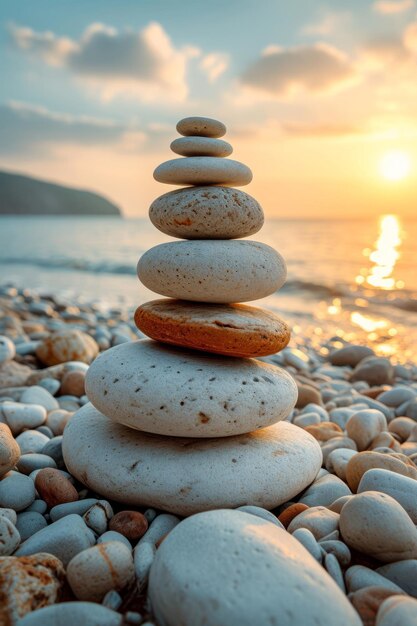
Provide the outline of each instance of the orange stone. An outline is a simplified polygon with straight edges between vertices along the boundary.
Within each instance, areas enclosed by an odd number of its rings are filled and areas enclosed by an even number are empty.
[[[146,518],[142,513],[136,511],[127,510],[116,513],[109,522],[109,529],[118,532],[130,540],[135,541],[139,540],[146,532],[148,528],[148,522]]]
[[[309,508],[308,506],[302,503],[294,503],[285,509],[278,517],[279,521],[283,524],[286,529],[293,519],[298,515]]]
[[[77,501],[79,497],[77,491],[70,481],[57,469],[49,468],[45,468],[38,473],[35,479],[35,487],[41,497],[47,504],[51,508],[59,504],[70,502]]]
[[[258,357],[276,353],[286,347],[290,338],[290,330],[287,324],[272,312],[241,304],[228,305],[200,303],[169,299],[149,301],[138,308],[135,313],[135,325],[147,336],[155,340],[183,347],[230,356],[243,357]]]

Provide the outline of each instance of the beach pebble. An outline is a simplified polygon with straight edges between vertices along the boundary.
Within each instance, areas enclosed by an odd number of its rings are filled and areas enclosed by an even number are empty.
[[[234,239],[249,236],[259,231],[264,222],[263,210],[257,201],[250,195],[240,190],[234,188],[218,186],[200,186],[180,189],[172,191],[156,198],[151,205],[149,211],[150,220],[157,229],[164,233],[174,237],[186,239]]]
[[[4,335],[0,335],[0,364],[5,363],[13,359],[16,353],[15,345],[11,339]]]
[[[181,119],[177,124],[176,128],[179,134],[187,137],[190,136],[199,136],[213,138],[222,137],[226,132],[226,126],[221,122],[213,118],[197,116],[192,116]]]
[[[22,511],[31,504],[35,499],[35,488],[33,480],[28,476],[12,471],[0,480],[0,507],[10,508],[16,511]]]
[[[326,570],[331,577],[336,583],[344,593],[346,593],[346,589],[342,570],[338,560],[332,553],[327,553],[324,558],[324,566]]]
[[[326,507],[342,496],[351,495],[351,491],[350,490],[343,480],[331,474],[328,474],[315,480],[302,495],[298,502],[308,505],[309,507],[322,506]]]
[[[61,382],[59,380],[52,378],[45,378],[39,381],[39,386],[44,387],[51,395],[55,396],[58,392],[59,391],[61,386]]]
[[[49,337],[42,341],[36,351],[37,358],[45,365],[51,366],[71,361],[80,361],[84,363],[90,363],[97,355],[99,350],[96,342],[91,336],[79,330],[62,329],[51,334]]]
[[[8,425],[0,422],[0,478],[15,466],[20,456],[20,448],[18,444],[15,440]]]
[[[305,504],[297,503],[293,503],[286,507],[280,514],[278,518],[281,524],[286,528],[287,528],[293,519],[302,512],[310,508]]]
[[[19,471],[24,474],[28,475],[32,472],[37,469],[52,468],[56,468],[56,464],[54,460],[50,457],[44,454],[38,453],[30,453],[22,455],[17,463],[17,467]]]
[[[8,518],[4,516],[0,516],[0,557],[8,556],[12,554],[20,544],[21,538],[18,530],[12,522]]]
[[[76,514],[82,516],[93,506],[99,501],[95,498],[87,498],[71,502],[68,502],[54,506],[50,511],[50,516],[52,521],[56,521],[61,518],[71,514]]]
[[[65,602],[45,607],[28,614],[18,622],[17,626],[74,626],[74,624],[82,624],[82,626],[121,626],[123,618],[121,614],[94,602]]]
[[[119,593],[113,589],[106,593],[102,600],[101,604],[106,607],[117,611],[123,603],[123,599]]]
[[[14,435],[18,435],[23,429],[33,429],[41,425],[46,421],[47,413],[45,408],[40,405],[19,403],[15,402],[6,402],[1,405],[1,411],[6,420],[9,427]]]
[[[417,480],[417,467],[410,461],[405,461],[406,458],[396,453],[388,454],[381,452],[371,451],[367,451],[356,454],[348,463],[346,470],[346,477],[348,485],[353,492],[356,492],[362,477],[368,470],[375,468],[388,470],[402,475]]]
[[[252,173],[249,167],[242,163],[231,159],[219,159],[215,157],[193,157],[174,159],[166,161],[158,166],[154,171],[153,175],[155,180],[162,183],[177,185],[208,185],[231,186],[235,187],[249,184],[252,179]]]
[[[332,365],[341,366],[348,366],[355,367],[365,358],[374,355],[374,351],[369,347],[360,345],[349,344],[330,353],[329,360]]]
[[[352,382],[357,381],[365,381],[372,386],[377,386],[387,384],[392,384],[394,376],[394,371],[389,359],[381,357],[369,356],[359,362],[353,371],[350,378]]]
[[[315,424],[310,426],[305,427],[305,430],[311,434],[314,438],[321,442],[324,442],[339,436],[343,436],[343,431],[338,425],[328,421],[324,421],[319,424]]]
[[[349,599],[361,618],[363,623],[368,626],[375,626],[376,618],[379,608],[386,599],[393,596],[398,597],[396,594],[398,593],[384,587],[371,586],[349,594]]]
[[[18,623],[18,619],[43,607],[59,601],[65,577],[64,569],[60,560],[49,554],[40,553],[29,557],[10,557],[0,558],[0,576],[2,591],[2,600],[0,608],[0,623],[6,626]]]
[[[346,570],[345,575],[346,584],[349,592],[354,592],[360,589],[370,587],[384,587],[398,593],[402,593],[403,589],[399,585],[395,584],[376,571],[361,565],[354,565]]]
[[[111,506],[106,500],[99,500],[90,508],[89,508],[83,516],[85,522],[97,535],[101,535],[107,530],[108,524],[114,514]]]
[[[157,341],[202,351],[238,357],[257,357],[277,353],[286,346],[290,339],[290,330],[287,324],[274,314],[265,310],[245,305],[230,305],[194,303],[168,299],[145,302],[135,312],[135,325],[147,336]]]
[[[76,555],[69,563],[67,569],[67,579],[77,599],[100,602],[106,593],[114,589],[118,591],[123,589],[134,579],[134,568],[131,550],[119,542],[105,542],[90,548]]]
[[[20,535],[21,541],[24,541],[37,532],[43,528],[47,526],[47,522],[44,516],[38,512],[32,511],[23,511],[17,516],[17,520],[16,527]]]
[[[248,513],[257,516],[278,526],[279,527],[284,528],[283,524],[278,519],[274,514],[266,509],[259,507],[251,505],[245,505],[236,508],[236,510]]]
[[[61,395],[73,395],[77,397],[82,397],[85,393],[85,372],[80,370],[75,370],[73,371],[69,371],[65,373],[62,379],[61,390],[60,388]]]
[[[5,517],[15,525],[16,525],[17,519],[17,512],[10,508],[0,508],[0,517]]]
[[[317,474],[321,464],[321,452],[317,443],[310,435],[285,421],[245,435],[215,439],[189,439],[160,437],[122,426],[105,417],[89,404],[75,414],[65,430],[63,444],[64,459],[71,474],[95,491],[112,500],[121,501],[125,505],[147,506],[187,516],[202,510],[223,507],[235,507],[242,504],[242,500],[270,510],[287,501],[307,487]],[[94,441],[94,446],[87,448],[87,441]]]
[[[357,495],[345,504],[340,513],[340,530],[344,541],[350,547],[383,562],[390,562],[407,559],[417,558],[417,529],[404,509],[392,498],[385,494],[373,491],[368,491]]]
[[[61,408],[51,411],[48,415],[47,420],[47,424],[50,428],[54,436],[60,436],[62,435],[66,425],[72,416],[73,412]],[[79,406],[77,404],[74,410],[78,410]]]
[[[320,421],[320,416],[316,413],[310,412],[312,413],[301,414],[297,415],[292,421],[295,425],[305,429],[305,427],[315,424],[319,424],[321,420]]]
[[[161,295],[186,300],[213,303],[232,303],[250,301],[265,297],[275,292],[284,284],[286,277],[286,265],[281,255],[271,247],[265,244],[250,240],[195,240],[171,242],[160,244],[146,251],[139,260],[137,268],[139,279],[147,288]]]
[[[349,449],[354,450],[356,453],[357,451],[356,443],[351,439],[345,436],[338,436],[329,440],[321,445],[322,452],[323,456],[323,461],[325,465],[326,462],[329,455],[333,450],[342,449]]]
[[[377,615],[376,626],[416,626],[417,622],[417,600],[402,596],[395,595],[388,598],[380,605]]]
[[[296,404],[297,408],[302,408],[311,403],[320,405],[322,401],[321,395],[319,391],[314,387],[309,385],[297,383],[298,391],[298,399]]]
[[[412,433],[416,426],[416,422],[410,418],[406,417],[397,417],[390,422],[388,428],[390,432],[394,434],[399,436],[403,441],[407,439]]]
[[[311,531],[306,528],[298,528],[292,533],[293,537],[297,539],[313,557],[313,558],[319,562],[323,561],[322,560],[322,552],[319,544],[314,536]]]
[[[383,392],[377,396],[378,401],[395,408],[408,401],[416,397],[417,393],[414,389],[408,387],[398,386]]]
[[[227,142],[223,140],[208,137],[196,136],[188,136],[175,139],[170,145],[171,150],[178,155],[188,157],[197,156],[206,156],[222,158],[232,155],[233,150],[232,146]]]
[[[141,512],[125,510],[126,511],[121,511],[112,517],[109,524],[109,529],[120,533],[133,542],[137,542],[146,532],[148,528],[148,523],[144,515]]]
[[[413,400],[411,400],[407,405],[406,409],[405,410],[405,416],[409,417],[415,421],[417,421],[417,399]]]
[[[41,453],[49,439],[46,435],[36,430],[30,429],[32,430],[26,430],[21,433],[16,437],[16,441],[19,446],[22,455],[32,453]]]
[[[62,468],[63,464],[62,451],[62,436],[56,436],[51,438],[48,442],[47,441],[42,449],[41,453],[50,457],[54,460],[58,468]]]
[[[375,438],[383,431],[387,431],[387,424],[385,416],[380,411],[369,409],[359,411],[350,417],[346,424],[346,431],[348,436],[356,442],[358,451],[363,451],[367,449]]]
[[[16,362],[17,361],[6,361],[0,364],[0,389],[19,387],[25,385],[33,370],[27,366]]]
[[[150,573],[149,595],[157,622],[172,626],[180,623],[186,626],[213,626],[219,624],[238,624],[242,626],[272,623],[279,613],[280,626],[288,626],[301,623],[305,626],[336,623],[340,626],[360,626],[361,622],[342,592],[321,567],[297,541],[283,530],[268,522],[241,512],[225,510],[216,510],[194,516],[180,523],[168,536],[157,551]]]
[[[25,509],[25,513],[31,511],[36,512],[42,514],[46,513],[48,507],[45,501],[40,499],[35,499],[34,502]]]
[[[92,546],[95,542],[95,538],[93,533],[86,525],[81,517],[75,514],[71,514],[49,525],[45,528],[40,530],[21,544],[15,556],[25,556],[35,554],[39,552],[46,552],[52,554],[61,560],[65,566],[75,555]]]
[[[390,563],[382,566],[377,569],[375,572],[387,579],[413,597],[417,598],[417,559],[414,558]]]
[[[27,388],[22,394],[20,398],[20,402],[35,405],[39,405],[43,407],[47,411],[51,411],[55,409],[60,408],[58,402],[51,394],[48,390],[43,387],[36,385],[34,385]]]
[[[146,533],[139,541],[134,551],[134,562],[136,582],[139,591],[143,590],[147,583],[150,569],[156,553],[156,545],[163,540],[180,521],[176,516],[164,513],[157,516],[151,523]]]
[[[100,535],[97,540],[97,544],[105,543],[110,541],[112,542],[117,541],[121,543],[127,547],[132,551],[132,546],[129,540],[125,536],[120,533],[115,531],[109,530]]]
[[[277,422],[287,417],[296,402],[296,386],[292,377],[280,368],[254,359],[238,359],[182,350],[147,340],[140,340],[115,347],[102,353],[90,367],[86,380],[88,395],[94,406],[104,414],[118,422],[139,430],[157,434],[197,438],[222,437],[246,433]]]
[[[325,465],[327,470],[332,473],[333,473],[343,481],[346,482],[346,468],[351,458],[357,454],[356,450],[345,448],[336,448],[330,452],[327,456]]]
[[[45,468],[38,473],[35,480],[35,487],[40,496],[51,508],[61,504],[78,500],[78,492],[68,479],[64,476],[60,470],[49,468]]]
[[[327,508],[323,506],[315,506],[317,507],[312,507],[302,512],[294,518],[287,528],[288,532],[292,534],[296,529],[305,528],[311,532],[317,540],[319,540],[327,536],[334,531],[338,530],[339,522],[339,514],[331,511]]]
[[[413,479],[388,470],[375,468],[367,471],[362,477],[357,490],[358,493],[369,491],[377,491],[388,495],[393,498],[404,508],[415,524],[417,524],[417,481]]]
[[[321,540],[319,543],[320,547],[324,549],[326,553],[334,555],[337,559],[340,565],[344,568],[350,564],[351,560],[351,553],[348,547],[342,541],[336,540]]]

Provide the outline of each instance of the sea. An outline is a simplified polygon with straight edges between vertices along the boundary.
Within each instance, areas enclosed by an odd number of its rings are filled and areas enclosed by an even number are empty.
[[[271,296],[253,304],[272,309],[292,325],[294,347],[307,341],[317,349],[331,338],[333,342],[354,341],[372,345],[378,354],[389,356],[396,362],[417,361],[417,221],[393,214],[360,220],[332,220],[268,219],[263,229],[251,238],[271,245],[281,253],[287,262],[288,276],[285,286]],[[173,240],[154,228],[147,218],[67,217],[16,217],[2,216],[0,220],[0,285],[11,284],[32,289],[42,294],[59,294],[69,299],[74,298],[103,307],[125,307],[129,310],[143,302],[158,297],[139,283],[135,272],[138,259],[150,247]]]

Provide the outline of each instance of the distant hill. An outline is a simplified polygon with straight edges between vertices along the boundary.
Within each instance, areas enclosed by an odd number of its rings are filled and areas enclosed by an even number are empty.
[[[0,215],[22,215],[79,216],[83,215],[88,216],[122,216],[119,208],[102,196],[92,192],[66,187],[22,175],[5,172],[0,172]]]

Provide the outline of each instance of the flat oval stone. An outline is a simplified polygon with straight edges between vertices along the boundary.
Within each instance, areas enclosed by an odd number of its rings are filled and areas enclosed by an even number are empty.
[[[252,359],[238,359],[198,353],[171,347],[147,339],[122,344],[104,352],[91,365],[86,378],[87,395],[97,409],[113,420],[139,430],[162,435],[182,437],[222,437],[244,433],[273,424],[286,417],[295,405],[297,394],[296,384],[291,376],[276,366]]]
[[[139,278],[146,287],[160,295],[185,300],[216,303],[230,303],[256,300],[272,294],[284,284],[286,277],[286,265],[281,255],[271,247],[265,244],[253,241],[244,241],[198,240],[193,241],[165,243],[151,248],[139,260],[137,269]]]
[[[173,152],[182,156],[188,157],[195,156],[208,156],[220,158],[229,156],[233,151],[232,146],[227,142],[223,140],[199,136],[190,136],[188,137],[181,137],[176,139],[171,143],[170,147]]]
[[[138,329],[154,340],[183,347],[229,356],[242,357],[257,357],[277,353],[289,343],[290,333],[289,326],[273,313],[262,309],[245,305],[218,305],[194,303],[178,300],[164,299],[147,302],[136,309],[134,320]]]
[[[248,503],[270,510],[294,497],[310,484],[320,469],[322,457],[319,445],[309,434],[286,422],[243,435],[216,439],[186,439],[152,435],[123,426],[103,416],[89,403],[76,412],[65,429],[63,447],[66,465],[71,473],[90,488],[110,499],[131,505],[152,507],[183,516],[214,508],[233,508]]]
[[[329,625],[346,626],[360,626],[361,620],[345,595],[301,544],[284,530],[269,522],[239,511],[216,510],[203,513],[184,520],[172,530],[157,551],[150,574],[149,596],[157,623],[167,626],[202,626],[237,625],[241,626],[266,625],[292,626],[299,624],[305,626]]]
[[[247,193],[234,188],[218,186],[202,186],[185,188],[172,191],[155,199],[149,209],[149,216],[154,226],[163,232],[171,236],[183,239],[233,239],[250,236],[260,230],[264,222],[263,210],[257,201]]]
[[[199,136],[215,138],[224,136],[226,132],[226,126],[221,122],[212,118],[196,116],[189,116],[191,117],[184,118],[179,121],[176,126],[178,133],[184,136]]]
[[[212,185],[241,186],[249,184],[252,179],[252,173],[249,167],[240,162],[230,159],[219,159],[215,157],[188,157],[186,158],[173,159],[160,164],[155,170],[153,176],[158,182],[176,185]]]

